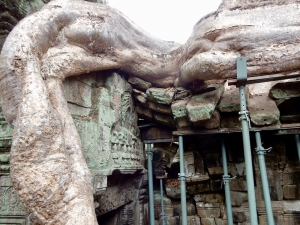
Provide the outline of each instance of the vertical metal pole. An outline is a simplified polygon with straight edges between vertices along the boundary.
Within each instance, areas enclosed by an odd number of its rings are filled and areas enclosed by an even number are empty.
[[[150,221],[150,225],[155,225],[154,208],[154,202],[153,185],[153,180],[152,163],[153,153],[151,148],[151,144],[147,144],[147,147],[146,152],[148,156],[148,178],[149,196],[149,207]]]
[[[300,162],[300,146],[299,135],[297,134],[296,133],[295,138],[296,143],[298,154],[299,160]]]
[[[228,225],[233,225],[232,207],[231,202],[230,191],[230,187],[229,182],[230,184],[230,179],[231,179],[228,174],[227,163],[227,161],[226,150],[224,142],[222,139],[222,153],[223,165],[223,169],[224,173],[223,178],[225,192],[226,206],[227,215]]]
[[[183,138],[180,134],[179,139],[179,148],[180,166],[180,173],[178,174],[179,176],[181,191],[181,201],[182,219],[182,225],[187,225],[187,216],[186,199],[186,192],[185,179],[185,175],[184,158],[183,142]]]
[[[275,225],[273,216],[272,207],[270,196],[268,180],[267,175],[264,155],[265,155],[267,151],[270,151],[270,149],[265,150],[262,145],[261,140],[260,132],[256,130],[255,134],[257,147],[256,152],[257,150],[259,164],[261,176],[262,185],[263,191],[264,199],[266,210],[268,225]]]
[[[242,127],[242,131],[244,151],[245,164],[246,176],[248,195],[248,199],[250,215],[250,225],[258,225],[255,196],[254,181],[253,174],[252,159],[250,142],[249,127],[250,122],[246,105],[245,85],[247,81],[247,76],[246,57],[239,57],[237,60],[237,78],[239,87],[240,101],[240,112],[241,116],[240,118]]]
[[[160,188],[161,204],[161,217],[162,225],[165,225],[165,218],[164,207],[164,203],[163,188],[163,180],[161,177],[160,182]]]

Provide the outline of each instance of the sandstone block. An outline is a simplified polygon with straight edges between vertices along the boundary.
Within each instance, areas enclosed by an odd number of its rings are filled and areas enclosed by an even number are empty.
[[[204,225],[216,225],[215,218],[201,218],[201,224]]]
[[[220,203],[224,202],[224,195],[223,195],[219,193],[203,193],[201,194],[196,194],[194,197],[195,202],[199,202],[214,203]]]
[[[232,206],[238,206],[238,207],[242,205],[242,203],[246,202],[248,201],[248,197],[247,192],[241,192],[235,191],[231,191],[230,194]]]
[[[168,115],[172,115],[172,112],[170,106],[157,103],[151,102],[150,100],[149,105],[149,109],[150,109],[159,113],[167,114]]]
[[[187,100],[179,100],[173,103],[172,103],[171,107],[172,113],[175,119],[178,118],[186,117],[187,115],[186,106],[188,102],[188,98]]]
[[[219,191],[223,190],[221,188],[223,180],[221,179],[217,179],[215,180],[210,180],[210,190],[213,191]]]
[[[183,117],[179,118],[176,118],[175,121],[177,128],[180,128],[187,127],[191,126],[191,122],[189,121],[188,117]]]
[[[196,204],[198,216],[202,218],[219,218],[221,214],[220,209],[220,203],[211,203],[197,202]]]
[[[156,123],[170,127],[176,127],[174,119],[172,116],[168,115],[155,112],[154,111],[153,116],[154,120]]]
[[[152,84],[141,79],[137,77],[131,76],[130,76],[128,80],[129,83],[136,88],[141,90],[146,91],[147,89],[152,87]]]
[[[204,182],[194,183],[187,183],[186,189],[188,194],[192,194],[190,195],[201,193],[210,191],[210,185],[209,181],[202,181]]]
[[[233,218],[233,222],[238,223],[242,223],[251,221],[250,220],[249,213],[249,209],[247,207],[243,206],[239,207],[232,207]]]
[[[186,106],[187,112],[188,112],[188,116],[191,122],[195,122],[202,121],[210,119],[216,107],[223,92],[224,89],[225,88],[221,87],[217,89],[203,94],[193,96],[189,101]]]
[[[239,89],[237,88],[232,88],[229,90],[225,90],[218,106],[218,109],[222,112],[239,112],[240,110],[240,106]],[[246,86],[245,90],[246,94],[246,99],[248,105],[249,97],[249,90]]]
[[[153,112],[150,110],[146,108],[138,106],[135,107],[137,113],[139,116],[140,117],[149,121],[152,121],[153,119]]]
[[[226,219],[219,218],[215,218],[215,221],[216,225],[227,225],[228,224]]]
[[[236,179],[231,180],[230,185],[230,189],[233,191],[247,191],[246,178],[246,176],[239,176],[235,178]]]
[[[254,96],[249,99],[249,106],[250,118],[252,123],[257,126],[270,125],[275,124],[280,121],[279,120],[280,113],[277,107],[275,102],[266,94],[260,94],[262,95]]]
[[[295,81],[291,82],[281,82],[276,84],[271,88],[269,93],[270,97],[277,99],[285,99],[295,97],[299,97],[300,95],[300,88],[299,90],[300,81]]]
[[[283,188],[283,195],[284,199],[300,199],[300,185],[284,185]]]
[[[215,110],[212,115],[210,119],[204,121],[194,122],[194,126],[202,126],[208,129],[215,129],[220,127],[220,123],[221,119],[219,112]]]
[[[187,211],[187,215],[189,216],[196,215],[196,208],[194,204],[187,203],[186,207]],[[178,215],[181,216],[181,204],[176,204],[178,205],[174,205],[174,215]]]
[[[167,105],[171,105],[174,96],[174,92],[175,91],[161,88],[150,88],[146,90],[147,98],[147,99],[154,102]]]

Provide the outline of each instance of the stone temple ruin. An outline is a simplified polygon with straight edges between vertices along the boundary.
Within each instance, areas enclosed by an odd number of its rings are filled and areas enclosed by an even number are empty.
[[[300,203],[299,168],[300,147],[299,134],[300,129],[299,48],[299,34],[300,2],[296,0],[224,0],[219,9],[203,18],[195,25],[192,35],[184,45],[159,40],[139,29],[122,13],[103,4],[74,0],[56,0],[47,4],[39,11],[21,20],[9,34],[3,46],[0,58],[0,87],[2,104],[0,137],[0,224],[43,224],[160,225],[222,225],[229,224],[242,225],[269,224],[300,225]]]

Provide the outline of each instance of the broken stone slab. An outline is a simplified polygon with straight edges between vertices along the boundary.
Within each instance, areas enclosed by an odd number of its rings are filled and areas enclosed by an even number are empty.
[[[280,113],[277,107],[275,102],[266,94],[260,94],[262,95],[254,96],[249,99],[249,109],[251,122],[255,125],[258,126],[270,125],[275,124],[279,122]]]
[[[172,103],[175,91],[171,89],[155,88],[150,88],[146,90],[147,98],[147,99],[154,102],[162,104],[169,105]]]
[[[212,115],[215,110],[216,106],[217,105],[222,94],[223,92],[224,88],[223,86],[213,91],[198,95],[193,96],[189,101],[186,106],[186,111],[187,109],[188,116],[191,122],[195,122],[202,121],[210,119]]]
[[[192,124],[195,126],[202,126],[206,128],[207,129],[216,129],[220,127],[220,123],[221,119],[219,112],[216,110],[215,110],[212,115],[211,118],[205,121],[201,121],[195,122]]]
[[[139,116],[139,117],[149,121],[153,121],[153,112],[149,109],[143,107],[137,106],[135,108],[137,113]]]
[[[141,90],[146,91],[147,89],[152,87],[152,84],[141,79],[137,77],[131,76],[130,76],[128,80],[129,83],[136,88]]]
[[[239,112],[240,110],[240,106],[239,89],[237,88],[231,88],[233,89],[225,90],[218,106],[218,109],[222,112]],[[246,101],[248,105],[249,99],[249,90],[247,86],[245,89],[246,97]]]
[[[172,115],[171,107],[170,106],[157,103],[149,101],[148,106],[149,104],[149,109],[150,109],[156,112],[169,115]]]
[[[153,112],[153,117],[155,122],[158,124],[164,125],[170,127],[176,127],[174,119],[172,116],[168,115],[155,112]]]
[[[275,99],[284,99],[296,97],[300,97],[300,91],[299,87],[300,85],[300,81],[295,81],[291,82],[283,82],[275,84],[270,90],[269,95],[271,97]]]

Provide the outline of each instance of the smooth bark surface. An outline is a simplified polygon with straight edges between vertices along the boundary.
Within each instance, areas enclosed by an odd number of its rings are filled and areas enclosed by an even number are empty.
[[[116,10],[104,5],[80,1],[60,0],[51,2],[40,11],[22,20],[9,35],[3,47],[0,62],[0,88],[3,101],[3,112],[8,122],[14,125],[14,135],[11,153],[11,172],[13,184],[36,224],[97,224],[94,212],[91,178],[83,156],[81,142],[68,109],[61,83],[65,78],[99,70],[120,69],[151,83],[155,87],[166,87],[182,85],[198,80],[221,79],[235,76],[235,58],[242,55],[248,58],[249,75],[255,75],[295,70],[299,68],[300,58],[298,53],[299,37],[298,39],[300,11],[297,1],[251,1],[225,0],[218,10],[202,19],[197,23],[191,36],[185,45],[162,41],[151,36],[137,27],[125,16]]]

